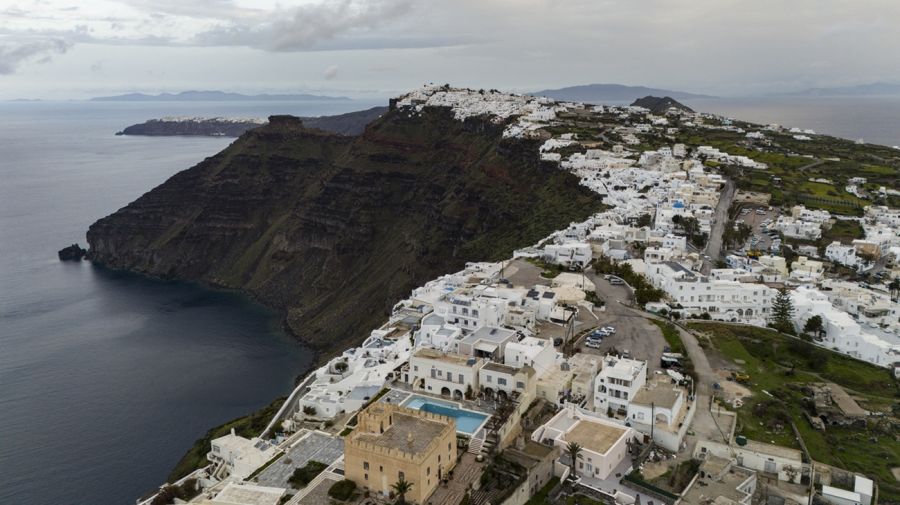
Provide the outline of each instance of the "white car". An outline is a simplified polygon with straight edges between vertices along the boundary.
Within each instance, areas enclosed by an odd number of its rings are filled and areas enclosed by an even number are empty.
[[[608,327],[603,327],[601,330],[606,333],[611,334],[615,334],[615,328],[610,326],[606,326]]]
[[[601,345],[601,341],[597,340],[587,340],[584,345],[586,346],[584,347],[599,349]]]

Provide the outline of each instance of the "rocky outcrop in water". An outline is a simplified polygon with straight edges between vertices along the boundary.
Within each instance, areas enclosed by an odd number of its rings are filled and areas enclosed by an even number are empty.
[[[647,109],[654,114],[665,114],[668,110],[673,108],[677,110],[688,112],[694,112],[692,109],[682,104],[669,96],[662,97],[650,96],[646,96],[636,100],[630,106],[638,106]]]
[[[176,175],[121,210],[94,223],[88,231],[89,259],[113,268],[243,290],[264,303],[283,312],[289,330],[322,351],[337,350],[363,338],[386,317],[394,303],[427,280],[461,268],[468,261],[498,259],[598,210],[600,199],[578,183],[576,177],[538,159],[538,140],[503,139],[503,123],[479,117],[458,121],[447,108],[428,108],[418,113],[391,109],[357,136],[343,136],[308,128],[300,118],[273,115],[267,125],[248,131],[222,152]]]
[[[58,251],[58,256],[61,261],[80,261],[84,258],[88,251],[84,249],[77,244],[73,244]]]

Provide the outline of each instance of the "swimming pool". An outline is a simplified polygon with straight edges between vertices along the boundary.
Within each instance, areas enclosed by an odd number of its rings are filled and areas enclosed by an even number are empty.
[[[461,408],[458,403],[438,400],[417,395],[412,395],[401,404],[405,407],[446,416],[450,417],[455,419],[457,432],[467,435],[474,435],[482,426],[489,416],[485,414]]]

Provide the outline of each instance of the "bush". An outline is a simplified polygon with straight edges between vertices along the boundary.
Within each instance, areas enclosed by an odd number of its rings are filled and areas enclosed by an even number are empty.
[[[328,491],[328,495],[331,497],[341,501],[345,501],[351,498],[356,490],[356,483],[347,479],[334,483]]]
[[[317,412],[316,408],[315,407],[310,405],[307,405],[302,408],[304,414],[310,416],[315,416]]]
[[[304,487],[326,468],[327,468],[327,465],[318,461],[310,460],[304,467],[296,469],[288,481],[293,487],[299,489]]]

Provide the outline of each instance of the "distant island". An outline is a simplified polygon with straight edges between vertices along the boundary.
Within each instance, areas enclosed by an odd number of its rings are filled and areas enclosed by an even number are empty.
[[[782,93],[778,93],[778,95],[787,96],[896,96],[900,95],[900,84],[892,83],[872,83],[852,86],[811,88],[799,91]]]
[[[632,101],[649,95],[671,97],[675,99],[687,99],[716,98],[712,96],[640,86],[630,86],[618,84],[589,84],[534,92],[529,94],[536,96],[543,96],[557,100],[592,103],[608,101]]]
[[[89,101],[118,102],[192,101],[350,101],[350,98],[341,96],[329,96],[306,94],[262,94],[250,95],[218,91],[186,91],[178,93],[162,93],[154,95],[141,93],[130,93],[126,94],[91,98]]]
[[[196,117],[164,117],[129,126],[115,135],[144,136],[197,136],[238,137],[251,129],[267,124],[268,120],[260,118]],[[364,130],[365,126],[379,117],[387,111],[387,107],[375,107],[365,110],[330,116],[299,118],[307,128],[315,128],[342,135],[358,135]]]
[[[636,100],[630,105],[641,107],[647,109],[654,114],[663,114],[672,109],[690,113],[694,112],[692,109],[682,104],[669,96],[662,97],[650,96],[649,95]]]

